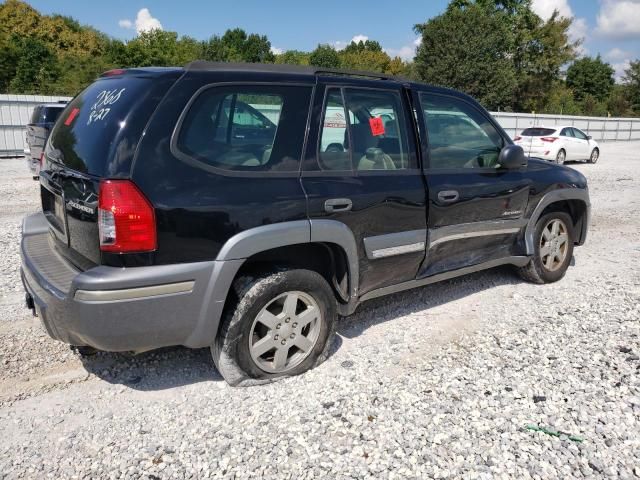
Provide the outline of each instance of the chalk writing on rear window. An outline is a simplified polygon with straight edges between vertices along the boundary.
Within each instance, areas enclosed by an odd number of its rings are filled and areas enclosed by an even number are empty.
[[[111,110],[110,106],[114,105],[121,97],[126,88],[120,88],[122,89],[107,90],[103,90],[96,96],[96,102],[92,105],[87,124],[88,125],[105,119]]]

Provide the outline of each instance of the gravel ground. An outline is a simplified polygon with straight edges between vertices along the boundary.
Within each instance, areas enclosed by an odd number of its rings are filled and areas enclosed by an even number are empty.
[[[38,185],[32,181],[22,160],[2,160],[0,220],[0,478],[465,478],[640,478],[640,155],[640,144],[603,144],[598,165],[572,164],[589,178],[593,207],[592,229],[586,246],[575,249],[575,264],[559,284],[540,286],[523,283],[507,268],[496,269],[366,303],[355,315],[340,322],[330,358],[321,367],[301,376],[266,386],[232,389],[217,375],[207,350],[167,349],[135,356],[103,353],[82,361],[65,346],[46,337],[22,305],[18,249],[20,217],[37,208]],[[556,436],[526,426],[561,432]]]

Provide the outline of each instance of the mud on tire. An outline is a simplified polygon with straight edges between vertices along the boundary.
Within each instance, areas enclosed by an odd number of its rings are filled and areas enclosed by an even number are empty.
[[[212,356],[217,369],[226,381],[233,386],[246,386],[271,382],[281,378],[300,374],[322,363],[327,358],[337,315],[336,300],[331,288],[322,276],[310,270],[294,269],[267,273],[254,277],[246,276],[238,278],[233,285],[235,300],[227,307],[216,339],[211,347]],[[255,319],[268,305],[280,296],[293,291],[301,292],[314,300],[319,309],[319,326],[315,343],[309,354],[298,364],[284,372],[271,372],[263,370],[252,357],[249,345]]]

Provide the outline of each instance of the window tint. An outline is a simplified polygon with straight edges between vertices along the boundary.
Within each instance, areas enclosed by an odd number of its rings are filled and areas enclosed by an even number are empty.
[[[144,126],[158,103],[173,81],[122,75],[124,76],[102,77],[76,96],[61,114],[60,121],[55,124],[50,137],[53,150],[50,154],[70,168],[79,171],[97,175],[110,174],[109,168],[126,168],[125,164],[131,161]]]
[[[196,99],[185,118],[176,144],[180,150],[207,165],[228,170],[247,171],[270,171],[293,172],[299,169],[311,91],[311,87],[283,86],[240,86],[207,89]]]
[[[494,168],[498,166],[498,157],[503,145],[503,139],[486,117],[468,103],[453,97],[431,94],[421,93],[420,97],[428,132],[430,159],[430,168],[439,169],[464,168]]]
[[[343,99],[341,90],[335,88],[329,90],[326,97],[321,135],[319,149],[320,149],[319,156],[320,165],[323,170],[332,170],[336,171],[352,169],[350,152],[345,148],[348,144],[347,122]]]
[[[545,128],[528,128],[523,130],[521,135],[524,136],[535,136],[539,137],[543,136],[547,136],[551,135],[555,133],[555,129]]]
[[[576,128],[572,128],[573,136],[579,139],[586,140],[587,140],[587,136],[580,130]]]
[[[340,89],[335,88],[329,90],[326,101],[321,135],[319,156],[321,168],[325,170],[349,170],[353,168],[360,171],[408,169],[416,167],[415,158],[409,154],[406,126],[401,99],[397,93],[373,90],[344,89],[344,98]]]
[[[560,133],[561,136],[570,137],[575,137],[571,128],[563,128]]]

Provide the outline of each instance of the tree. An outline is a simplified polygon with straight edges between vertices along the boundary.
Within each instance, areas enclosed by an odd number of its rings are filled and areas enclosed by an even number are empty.
[[[632,111],[625,87],[622,85],[614,85],[614,86],[607,101],[607,110],[612,116],[617,117],[631,116],[633,112]]]
[[[310,55],[309,60],[310,65],[327,68],[338,68],[340,65],[340,58],[337,51],[329,45],[325,44],[319,44],[316,48]]]
[[[15,71],[15,75],[9,84],[9,89],[14,93],[33,94],[38,93],[44,90],[49,82],[55,78],[57,72],[55,66],[55,57],[51,51],[39,40],[32,38],[24,38],[20,43],[17,53],[18,57]]]
[[[491,11],[479,4],[466,2],[462,9],[451,5],[445,13],[415,27],[416,33],[422,34],[422,42],[418,49],[415,59],[415,70],[420,79],[430,83],[458,89],[464,91],[473,96],[490,109],[503,109],[511,104],[513,93],[518,85],[510,54],[514,42],[513,33],[509,28],[505,13]]]
[[[568,87],[572,88],[576,99],[580,101],[589,95],[595,98],[599,101],[605,101],[609,95],[615,83],[613,75],[615,70],[608,64],[602,61],[599,55],[594,58],[588,57],[584,57],[574,62],[567,70],[566,82]]]
[[[247,34],[242,28],[228,29],[222,37],[214,35],[208,40],[202,43],[201,48],[201,57],[206,60],[213,61],[242,62],[256,62],[269,63],[274,61],[275,57],[271,50],[271,44],[266,36],[261,36],[257,34]]]
[[[309,59],[310,55],[308,52],[304,52],[296,50],[288,50],[280,54],[275,55],[275,63],[278,64],[301,65],[309,65]]]
[[[582,113],[580,105],[574,99],[573,91],[567,87],[565,83],[561,81],[556,81],[550,89],[549,93],[545,97],[545,104],[534,111],[542,113],[566,115],[578,115]]]
[[[10,82],[15,76],[19,55],[18,49],[15,40],[8,35],[0,31],[0,93],[8,91]]]
[[[630,66],[626,69],[622,79],[627,93],[627,97],[631,107],[635,114],[640,114],[640,60],[630,62]]]
[[[531,10],[531,0],[453,0],[443,15],[415,28],[418,33],[427,34],[427,44],[423,41],[416,59],[416,70],[419,76],[429,75],[428,81],[442,81],[441,74],[446,81],[445,85],[458,87],[476,96],[494,108],[503,107],[519,110],[539,110],[546,102],[545,97],[560,78],[560,68],[575,57],[575,50],[578,44],[569,42],[568,35],[571,19],[560,18],[557,12],[545,22]],[[484,88],[473,80],[474,75],[488,82]],[[500,95],[490,95],[489,89],[502,90]]]
[[[364,41],[361,40],[358,42],[351,41],[342,51],[342,53],[361,53],[366,51],[369,52],[383,52],[382,47],[379,42],[372,40],[368,39]]]

